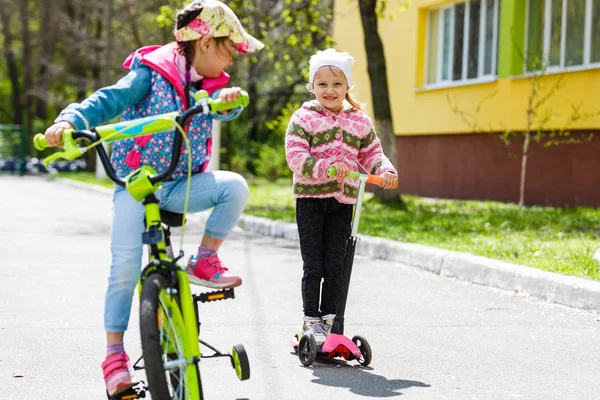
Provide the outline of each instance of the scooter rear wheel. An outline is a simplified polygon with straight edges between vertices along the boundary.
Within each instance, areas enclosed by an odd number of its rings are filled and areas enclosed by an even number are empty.
[[[372,359],[372,353],[371,348],[367,340],[361,336],[357,335],[352,338],[352,342],[356,344],[359,349],[361,353],[361,357],[357,358],[358,363],[363,366],[367,366],[371,363]]]
[[[300,339],[298,346],[298,356],[301,363],[305,366],[310,366],[316,360],[317,352],[317,346],[316,341],[313,335],[309,333],[305,333]]]

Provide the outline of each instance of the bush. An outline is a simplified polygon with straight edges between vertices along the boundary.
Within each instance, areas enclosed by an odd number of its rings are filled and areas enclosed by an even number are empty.
[[[258,159],[255,160],[253,164],[256,172],[258,176],[263,177],[272,182],[273,182],[280,178],[291,176],[291,172],[287,164],[284,147],[283,145],[277,148],[274,148],[268,145],[261,145],[258,154]]]
[[[228,167],[226,164],[224,167],[225,170],[230,169],[232,172],[236,172],[243,175],[247,174],[248,172],[247,168],[248,158],[245,154],[233,154],[230,158]]]

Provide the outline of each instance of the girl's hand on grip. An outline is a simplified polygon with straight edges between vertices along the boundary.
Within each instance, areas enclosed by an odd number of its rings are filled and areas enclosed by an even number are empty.
[[[242,89],[238,87],[234,87],[230,88],[226,88],[222,89],[219,93],[219,100],[220,98],[223,103],[226,103],[231,102],[235,100],[241,95]],[[224,115],[228,113],[230,111],[228,110],[222,110],[224,111],[219,111],[219,113]]]
[[[226,88],[222,89],[218,96],[222,101],[223,103],[227,103],[235,100],[241,95],[242,91],[243,90],[239,87],[234,87],[230,88]]]
[[[348,167],[345,163],[339,162],[338,162],[331,164],[330,168],[331,167],[337,168],[336,169],[336,178],[338,178],[343,179],[347,177],[350,171]]]
[[[390,173],[386,172],[381,175],[382,180],[382,184],[381,187],[385,189],[392,189],[396,187],[398,183],[398,179],[397,175]]]
[[[48,145],[53,147],[57,147],[62,145],[62,134],[64,130],[69,129],[74,129],[73,125],[66,121],[59,121],[51,126],[46,130],[44,135]]]

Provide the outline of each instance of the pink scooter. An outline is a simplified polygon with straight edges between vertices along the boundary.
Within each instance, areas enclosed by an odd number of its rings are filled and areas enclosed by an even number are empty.
[[[353,171],[348,175],[348,179],[355,179],[360,181],[359,191],[353,217],[351,234],[348,239],[345,257],[345,263],[341,291],[336,310],[337,311],[331,331],[327,336],[323,344],[318,346],[312,333],[307,332],[301,336],[298,334],[293,337],[290,343],[297,353],[301,363],[305,366],[309,366],[315,361],[317,356],[328,358],[342,357],[346,360],[355,360],[363,366],[369,365],[372,359],[372,353],[370,345],[364,337],[356,335],[350,339],[344,335],[344,317],[354,257],[356,245],[358,239],[357,235],[363,196],[365,191],[366,182],[381,185],[382,181],[381,177],[368,174],[362,174]],[[335,177],[336,171],[334,167],[330,167],[328,171],[328,177]]]

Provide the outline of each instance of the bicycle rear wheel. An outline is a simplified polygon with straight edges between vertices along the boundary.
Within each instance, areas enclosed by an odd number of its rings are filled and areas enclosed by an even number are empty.
[[[141,341],[145,368],[150,392],[154,400],[196,400],[201,398],[201,383],[198,369],[196,364],[188,360],[185,354],[184,343],[185,328],[179,304],[178,294],[169,294],[165,291],[169,286],[167,279],[159,273],[154,273],[147,277],[143,283],[140,302],[140,321]]]

